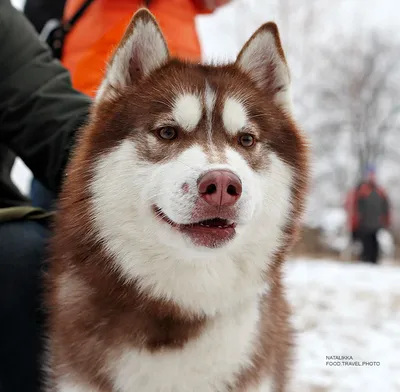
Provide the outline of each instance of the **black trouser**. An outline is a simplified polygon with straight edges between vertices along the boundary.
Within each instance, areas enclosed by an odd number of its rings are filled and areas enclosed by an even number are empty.
[[[378,263],[379,255],[379,244],[377,236],[377,231],[370,232],[362,232],[358,234],[358,238],[361,242],[362,246],[361,260],[365,262],[376,264]]]
[[[45,225],[35,221],[19,221],[0,224],[0,392],[38,392],[41,376],[41,361],[43,337],[44,315],[41,302],[42,282],[45,254],[45,249],[49,231]]]

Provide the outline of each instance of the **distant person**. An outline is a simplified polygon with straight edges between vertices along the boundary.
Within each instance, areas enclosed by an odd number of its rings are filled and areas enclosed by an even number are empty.
[[[376,183],[376,171],[374,166],[368,166],[365,171],[363,180],[349,193],[346,202],[347,215],[353,241],[359,241],[362,247],[361,256],[361,261],[377,264],[379,260],[380,248],[379,250],[378,234],[379,230],[390,228],[390,208],[388,198],[384,189]]]

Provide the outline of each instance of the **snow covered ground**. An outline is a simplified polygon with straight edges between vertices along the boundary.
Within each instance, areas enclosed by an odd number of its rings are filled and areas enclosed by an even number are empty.
[[[339,262],[303,260],[299,259],[287,264],[286,282],[288,289],[288,295],[294,309],[293,321],[298,333],[298,343],[296,371],[292,392],[359,392],[396,392],[400,390],[400,268],[388,265],[378,266],[359,264],[347,264]],[[379,366],[347,366],[339,360],[341,366],[326,366],[327,356],[352,356],[347,362],[379,362]]]

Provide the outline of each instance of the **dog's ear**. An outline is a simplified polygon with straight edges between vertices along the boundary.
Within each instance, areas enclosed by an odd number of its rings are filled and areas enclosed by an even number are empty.
[[[103,99],[109,95],[113,95],[125,87],[133,84],[167,62],[169,58],[169,51],[164,37],[156,21],[152,15],[148,10],[143,8],[137,11],[134,15],[119,45],[116,49],[108,65],[105,79],[98,92],[96,100]]]
[[[290,110],[291,103],[290,88],[290,76],[284,53],[282,47],[277,26],[274,22],[269,22],[260,27],[252,36],[243,47],[238,56],[235,64],[243,71],[248,74],[258,87],[265,93],[274,97],[276,103],[285,109]]]

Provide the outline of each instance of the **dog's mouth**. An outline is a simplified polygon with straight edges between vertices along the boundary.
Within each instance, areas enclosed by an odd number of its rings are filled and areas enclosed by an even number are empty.
[[[188,224],[179,224],[173,221],[158,207],[154,206],[153,209],[156,217],[189,237],[195,245],[211,248],[216,248],[221,246],[233,239],[236,233],[236,223],[233,221],[228,219],[217,217],[199,221]]]

